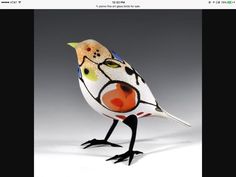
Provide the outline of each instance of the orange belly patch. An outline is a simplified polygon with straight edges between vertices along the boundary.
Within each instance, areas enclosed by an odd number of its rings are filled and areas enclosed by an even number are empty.
[[[127,84],[123,83],[115,83],[115,88],[106,92],[102,95],[102,100],[106,107],[113,111],[118,112],[127,112],[131,110],[136,106],[137,102],[137,94],[136,90]]]

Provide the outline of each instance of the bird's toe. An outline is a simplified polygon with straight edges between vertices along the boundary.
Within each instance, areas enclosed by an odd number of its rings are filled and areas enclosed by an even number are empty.
[[[116,155],[106,160],[106,161],[113,160],[117,160],[113,163],[117,163],[129,160],[128,165],[130,165],[134,157],[134,155],[143,154],[143,152],[139,151],[128,151],[124,153],[119,155]]]
[[[94,139],[90,140],[82,144],[81,145],[81,146],[86,145],[83,149],[85,149],[91,146],[107,146],[108,145],[114,147],[121,147],[123,146],[113,143],[109,142],[106,140],[101,140]]]

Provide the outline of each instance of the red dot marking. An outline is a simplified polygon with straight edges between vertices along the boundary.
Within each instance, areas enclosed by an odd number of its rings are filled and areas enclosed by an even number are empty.
[[[143,117],[144,117],[152,115],[151,113],[148,113],[142,116]]]
[[[123,105],[123,101],[122,100],[118,98],[115,98],[111,100],[111,103],[116,106],[118,107],[122,107]]]
[[[91,48],[87,48],[87,51],[91,51]]]
[[[140,115],[144,113],[145,112],[141,112],[137,113],[137,115]]]
[[[123,115],[116,115],[116,117],[123,119],[125,119],[127,117]]]

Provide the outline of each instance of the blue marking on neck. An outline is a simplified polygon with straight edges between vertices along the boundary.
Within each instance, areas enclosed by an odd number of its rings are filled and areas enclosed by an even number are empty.
[[[120,61],[124,61],[122,59],[116,52],[112,51],[111,52],[115,59],[119,60]]]
[[[78,77],[81,78],[82,76],[81,71],[79,66],[78,65],[77,71]]]

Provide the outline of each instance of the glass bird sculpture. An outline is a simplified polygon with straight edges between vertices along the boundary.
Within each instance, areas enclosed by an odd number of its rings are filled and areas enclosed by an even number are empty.
[[[109,145],[115,147],[121,147],[120,145],[109,142],[108,140],[114,129],[119,121],[130,127],[132,134],[128,151],[122,154],[112,157],[106,160],[116,160],[115,163],[116,163],[128,160],[128,165],[130,165],[134,156],[138,154],[142,154],[142,152],[133,150],[136,137],[138,119],[150,116],[173,119],[182,124],[187,126],[191,126],[188,123],[172,115],[160,107],[142,76],[129,64],[116,53],[108,49],[98,42],[92,39],[88,39],[81,42],[72,42],[67,44],[76,50],[78,65],[78,74],[79,82],[82,93],[89,105],[99,113],[106,117],[113,119],[113,123],[110,128],[104,139],[101,140],[93,139],[83,143],[84,149],[93,146]]]

